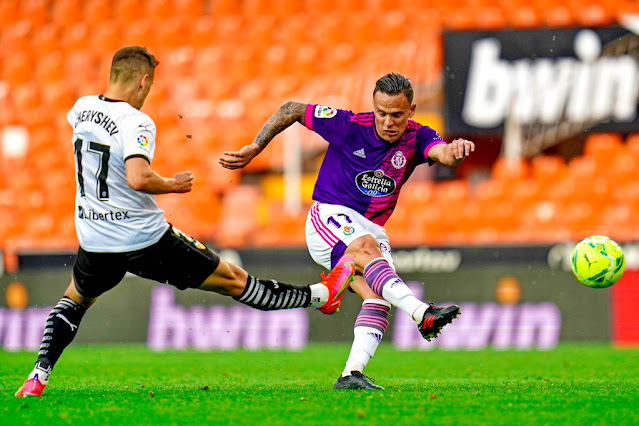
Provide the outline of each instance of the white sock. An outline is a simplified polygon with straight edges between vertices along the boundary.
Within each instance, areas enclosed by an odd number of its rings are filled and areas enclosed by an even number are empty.
[[[46,385],[48,384],[49,376],[50,372],[45,371],[36,367],[33,371],[29,374],[28,379],[32,379],[36,377],[37,375],[37,379],[43,384]]]
[[[425,311],[429,305],[417,299],[413,293],[407,285],[396,278],[393,278],[383,286],[382,296],[394,306],[400,309],[411,317],[417,322],[421,321]]]
[[[423,318],[425,312],[429,305],[425,303],[421,305],[413,312],[412,317],[417,323],[420,323]]]
[[[383,335],[381,331],[375,328],[362,326],[358,326],[354,328],[354,338],[350,354],[344,370],[342,374],[343,377],[350,376],[352,371],[356,371],[363,372],[368,362],[374,355]]]
[[[311,304],[310,306],[314,307],[318,307],[323,305],[328,301],[329,291],[327,287],[324,284],[318,283],[316,284],[312,284],[309,286],[311,291]]]

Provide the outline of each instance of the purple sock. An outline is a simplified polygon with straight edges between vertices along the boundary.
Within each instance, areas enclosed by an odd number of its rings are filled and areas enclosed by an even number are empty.
[[[381,258],[373,261],[364,268],[364,276],[367,282],[374,293],[382,297],[383,297],[383,286],[391,280],[394,282],[404,283],[401,279],[385,259]]]

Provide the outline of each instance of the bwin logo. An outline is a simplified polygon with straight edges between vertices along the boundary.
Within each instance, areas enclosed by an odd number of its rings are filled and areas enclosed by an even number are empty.
[[[602,41],[593,30],[582,30],[574,37],[574,50],[577,58],[524,58],[512,61],[500,59],[501,44],[496,38],[486,38],[475,41],[472,48],[467,86],[462,115],[465,123],[482,128],[490,128],[500,125],[509,114],[520,124],[542,123],[551,124],[563,118],[571,122],[603,122],[612,119],[618,122],[633,121],[636,114],[639,85],[637,60],[628,55],[600,57]]]

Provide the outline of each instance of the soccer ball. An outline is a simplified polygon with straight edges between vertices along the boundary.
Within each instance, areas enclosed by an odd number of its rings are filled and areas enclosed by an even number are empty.
[[[616,242],[609,238],[604,236],[590,236],[577,243],[572,252],[572,270],[577,279],[582,283],[593,288],[606,288],[612,285],[618,281],[624,273],[625,263],[625,258],[622,249]]]

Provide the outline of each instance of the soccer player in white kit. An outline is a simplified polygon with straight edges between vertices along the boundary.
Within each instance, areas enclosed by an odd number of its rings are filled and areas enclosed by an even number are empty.
[[[129,46],[118,50],[113,57],[108,88],[104,95],[86,96],[79,99],[68,113],[68,120],[74,131],[72,141],[76,164],[77,189],[75,218],[76,230],[80,245],[74,265],[71,282],[62,298],[47,318],[42,342],[34,369],[15,396],[41,396],[52,369],[62,353],[75,337],[83,315],[101,294],[116,286],[127,272],[181,289],[195,288],[227,295],[244,304],[262,310],[314,307],[327,315],[334,313],[341,303],[341,298],[356,272],[351,255],[344,255],[333,270],[318,283],[304,286],[297,286],[251,276],[245,270],[221,259],[204,245],[169,224],[156,204],[154,194],[185,193],[192,190],[193,176],[189,171],[178,173],[170,178],[162,177],[151,169],[155,146],[156,127],[152,119],[140,110],[152,86],[157,60],[144,47]]]
[[[364,300],[354,327],[354,341],[345,368],[333,387],[343,389],[383,389],[369,381],[362,371],[375,352],[388,325],[388,315],[393,304],[414,319],[422,336],[428,340],[437,336],[441,329],[459,314],[459,306],[438,307],[418,300],[397,274],[394,268],[389,241],[383,226],[394,210],[401,189],[417,165],[424,163],[431,165],[437,162],[451,166],[457,165],[476,148],[473,142],[461,139],[446,143],[435,130],[411,120],[417,107],[413,102],[413,89],[409,80],[401,74],[390,73],[377,80],[373,93],[373,112],[358,113],[317,105],[290,101],[281,106],[265,124],[253,142],[237,151],[224,152],[219,164],[230,169],[242,168],[261,152],[276,135],[297,121],[322,136],[329,144],[318,175],[313,194],[314,203],[308,214],[306,225],[306,238],[309,251],[315,262],[327,268],[336,264],[345,253],[353,255],[358,273],[351,287]]]

